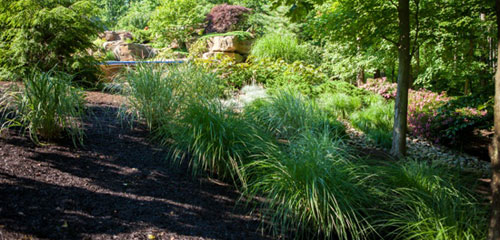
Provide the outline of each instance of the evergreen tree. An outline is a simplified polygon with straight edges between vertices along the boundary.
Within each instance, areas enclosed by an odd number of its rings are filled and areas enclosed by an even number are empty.
[[[5,0],[0,2],[0,32],[0,80],[15,80],[22,79],[26,74],[30,74],[34,67],[43,72],[52,69],[72,73],[88,80],[93,77],[96,70],[94,58],[89,55],[86,50],[93,47],[92,41],[101,29],[99,24],[93,17],[96,9],[92,2],[87,0]]]

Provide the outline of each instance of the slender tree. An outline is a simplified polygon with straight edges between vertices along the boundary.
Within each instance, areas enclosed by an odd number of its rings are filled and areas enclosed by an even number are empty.
[[[497,69],[495,79],[495,94],[494,117],[494,136],[491,154],[491,161],[492,177],[491,181],[492,197],[492,209],[489,230],[489,240],[500,240],[500,66],[500,57],[497,57]],[[497,42],[497,49],[498,53],[500,53],[500,0],[496,0],[497,29],[498,33],[497,34],[498,37]]]
[[[410,66],[411,62],[410,45],[410,0],[399,0],[398,8],[399,28],[399,39],[398,50],[399,62],[397,92],[395,106],[395,116],[393,132],[393,136],[391,154],[397,157],[405,156],[406,152],[406,141],[407,119],[408,97],[408,93],[410,77]]]

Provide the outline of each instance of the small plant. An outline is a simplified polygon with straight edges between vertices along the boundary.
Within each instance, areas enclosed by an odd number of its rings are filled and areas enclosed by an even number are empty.
[[[74,144],[83,144],[83,131],[81,127],[81,121],[84,115],[84,97],[83,92],[71,86],[72,76],[61,72],[51,71],[45,72],[36,72],[24,81],[24,87],[15,91],[7,91],[0,99],[0,115],[1,119],[6,119],[1,129],[16,127],[20,127],[24,130],[28,131],[31,138],[35,143],[40,144],[40,139],[51,140],[61,137],[64,132],[71,136]]]
[[[207,14],[206,20],[208,24],[205,30],[206,33],[223,33],[231,31],[242,30],[246,30],[241,27],[244,23],[247,14],[249,14],[252,10],[241,6],[234,5],[222,4],[213,7],[208,15]]]
[[[307,61],[311,59],[307,48],[299,44],[297,39],[294,35],[286,34],[270,33],[257,40],[254,44],[252,48],[251,54],[256,57],[260,59],[265,58],[269,58],[275,60],[282,59],[288,63],[292,63],[296,61]]]
[[[367,108],[353,113],[350,118],[353,126],[361,130],[371,139],[377,144],[386,148],[390,148],[392,141],[392,133],[394,110],[394,102],[389,102],[391,103],[373,104]]]

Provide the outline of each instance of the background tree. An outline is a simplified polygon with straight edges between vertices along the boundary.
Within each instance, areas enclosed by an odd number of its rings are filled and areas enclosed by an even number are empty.
[[[0,79],[7,80],[17,80],[30,73],[34,67],[44,72],[53,69],[73,73],[79,73],[80,77],[89,79],[94,77],[93,73],[97,70],[94,63],[94,58],[89,55],[86,50],[93,47],[92,41],[100,30],[99,23],[94,20],[95,8],[91,1],[83,0],[76,1],[72,0],[49,0],[45,1],[29,0],[12,0],[7,2],[2,1],[3,6],[0,11],[0,27],[2,31],[0,37]]]
[[[489,230],[489,240],[500,240],[500,57],[497,60],[497,70],[495,78],[495,95],[494,118],[494,133],[495,131],[491,152],[491,161],[492,177],[491,181],[492,197],[492,209]],[[498,56],[500,56],[500,0],[496,0],[497,29],[497,46]]]

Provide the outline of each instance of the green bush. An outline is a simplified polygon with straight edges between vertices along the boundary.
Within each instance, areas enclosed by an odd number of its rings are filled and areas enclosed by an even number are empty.
[[[350,117],[351,122],[353,126],[364,132],[367,136],[377,144],[381,146],[386,148],[390,148],[392,143],[392,134],[394,111],[394,102],[388,103],[379,103],[373,104],[366,108],[359,111],[353,113]]]
[[[487,230],[487,207],[482,206],[471,190],[475,188],[471,182],[476,181],[477,176],[471,180],[467,179],[456,169],[441,165],[432,165],[410,161],[378,169],[381,180],[376,183],[384,189],[385,200],[380,201],[383,205],[384,212],[380,221],[382,228],[390,229],[389,237],[399,239],[485,239]]]
[[[353,157],[346,151],[347,147],[333,135],[326,132],[317,133],[305,132],[282,149],[274,151],[269,151],[258,157],[258,159],[246,165],[245,169],[248,179],[248,189],[243,193],[247,197],[260,196],[266,198],[261,203],[264,214],[262,218],[264,222],[272,231],[275,236],[286,236],[292,233],[295,238],[312,239],[364,239],[369,235],[372,229],[369,223],[364,219],[368,216],[367,210],[374,202],[365,187],[370,179],[369,175],[364,173],[362,164],[353,162]]]
[[[116,28],[129,30],[142,29],[148,26],[149,21],[154,11],[158,5],[157,1],[149,0],[143,0],[138,2],[133,2],[128,10],[125,15],[121,17],[118,21]]]
[[[256,57],[261,59],[264,58],[269,58],[275,60],[281,59],[288,63],[292,63],[296,61],[309,61],[311,58],[310,53],[306,47],[299,44],[297,39],[292,35],[286,34],[270,33],[262,37],[255,42],[252,48],[251,54]]]
[[[240,88],[243,84],[254,83],[259,83],[264,85],[271,91],[278,91],[285,88],[293,87],[301,93],[305,95],[314,95],[316,88],[328,81],[327,76],[320,72],[312,65],[305,64],[304,62],[296,62],[289,64],[282,60],[277,61],[270,59],[257,59],[254,57],[248,57],[247,62],[237,64],[233,61],[227,60],[215,61],[197,60],[198,64],[204,66],[207,70],[216,72],[221,78],[225,79],[228,84]]]
[[[86,50],[94,47],[92,41],[100,30],[98,22],[92,20],[95,13],[95,9],[91,1],[83,0],[48,0],[44,1],[28,0],[11,0],[0,12],[0,80],[18,80],[30,75],[33,67],[37,67],[41,72],[46,72],[52,69],[77,74],[77,79],[86,78],[87,81],[96,80],[96,74],[97,69],[94,58],[89,55]]]
[[[361,108],[362,104],[362,98],[355,96],[350,96],[346,94],[342,93],[336,93],[334,94],[324,94],[319,96],[318,100],[317,100],[322,109],[332,115],[333,117],[338,118],[346,119],[352,113],[357,110]]]
[[[157,42],[166,44],[175,41],[181,45],[191,41],[192,36],[197,34],[197,29],[203,28],[203,24],[206,16],[213,4],[204,1],[192,0],[171,0],[167,1],[162,1],[156,11],[152,16],[149,24],[155,36]]]
[[[339,138],[345,136],[345,127],[338,121],[329,119],[327,115],[316,106],[313,101],[307,99],[299,95],[284,91],[286,92],[280,92],[269,100],[257,100],[246,107],[245,114],[260,126],[263,126],[277,137],[283,139],[291,139],[305,131],[314,131],[321,132],[325,130],[330,131],[331,135]]]
[[[51,140],[61,137],[64,132],[71,136],[74,144],[78,143],[83,144],[83,131],[81,125],[81,121],[84,115],[84,97],[83,92],[71,86],[71,76],[67,74],[59,72],[50,71],[43,73],[36,72],[24,81],[24,88],[16,90],[12,89],[4,93],[0,99],[0,119],[4,119],[2,130],[7,128],[18,127],[28,131],[31,138],[36,144],[40,144],[40,139]]]

